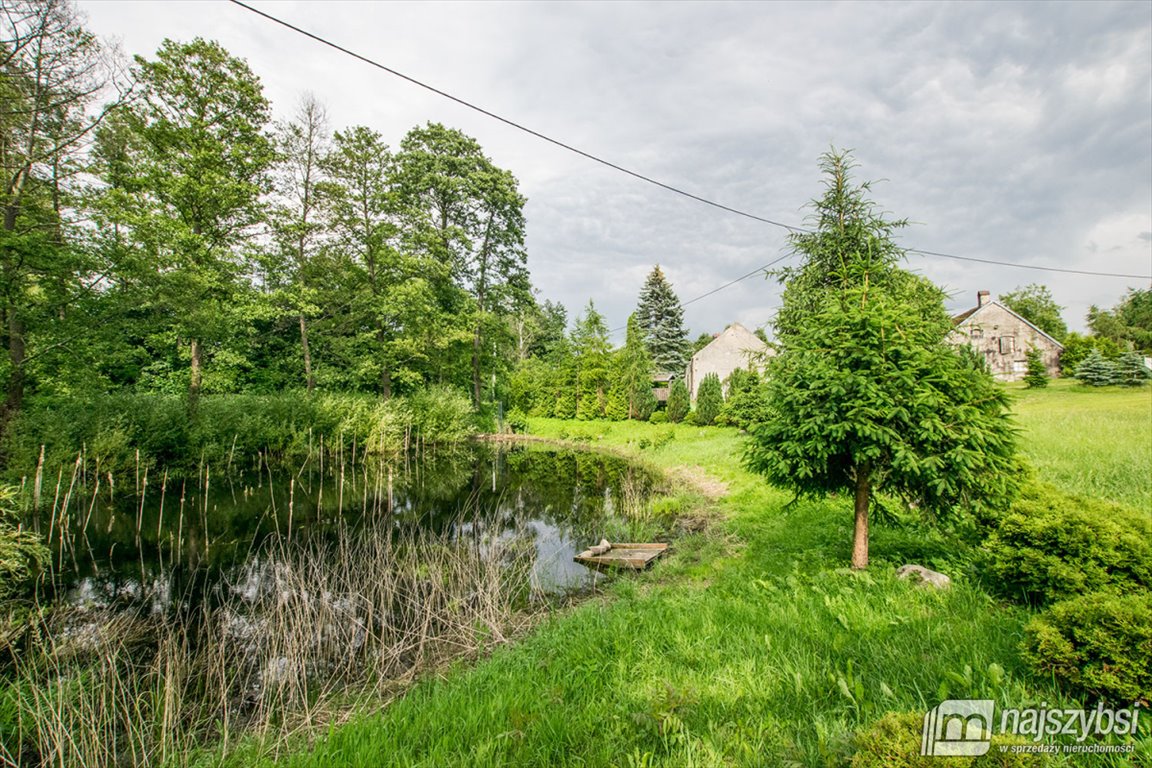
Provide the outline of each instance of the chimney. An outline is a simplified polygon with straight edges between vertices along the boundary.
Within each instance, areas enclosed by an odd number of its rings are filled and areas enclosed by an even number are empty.
[[[990,292],[986,290],[978,291],[978,307],[982,307],[991,302],[990,296]]]

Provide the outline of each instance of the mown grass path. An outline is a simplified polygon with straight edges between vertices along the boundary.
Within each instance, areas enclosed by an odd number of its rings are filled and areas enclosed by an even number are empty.
[[[1016,652],[1028,612],[992,600],[973,577],[965,556],[943,535],[878,528],[873,537],[873,565],[865,574],[847,572],[851,532],[851,503],[844,499],[794,503],[741,468],[742,437],[731,429],[533,420],[532,433],[623,451],[678,476],[707,477],[711,488],[727,488],[722,498],[710,501],[685,485],[672,506],[705,508],[714,521],[707,531],[680,537],[671,556],[647,573],[615,579],[602,595],[553,616],[525,638],[472,665],[461,664],[421,684],[379,713],[363,715],[333,729],[313,749],[281,758],[284,766],[844,766],[851,755],[853,730],[891,710],[922,712],[944,698],[995,698],[1001,705],[1072,704],[1050,685],[1029,675]],[[1021,399],[1026,440],[1042,440],[1031,448],[1041,461],[1053,441],[1036,436],[1055,433],[1042,397],[1066,409],[1069,392],[1055,390]],[[949,592],[928,591],[893,578],[894,567],[912,560],[951,571],[957,582]]]

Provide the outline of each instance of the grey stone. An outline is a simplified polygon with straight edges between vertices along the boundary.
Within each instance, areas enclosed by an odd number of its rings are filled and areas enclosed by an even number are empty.
[[[948,589],[951,585],[951,578],[946,575],[915,564],[906,564],[897,569],[896,574],[899,579],[911,579],[923,585],[939,589]]]

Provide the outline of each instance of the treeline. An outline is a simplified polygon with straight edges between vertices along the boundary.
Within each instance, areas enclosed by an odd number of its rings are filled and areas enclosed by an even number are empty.
[[[71,4],[60,0],[7,2],[0,29],[0,162],[4,176],[0,241],[0,316],[5,423],[20,410],[28,395],[69,396],[122,392],[181,394],[193,413],[201,393],[273,393],[290,389],[371,392],[387,397],[440,383],[469,393],[474,405],[492,398],[547,316],[533,299],[526,263],[524,204],[516,178],[487,157],[475,139],[438,123],[415,127],[394,148],[368,125],[332,129],[322,104],[306,95],[290,120],[274,122],[260,80],[247,64],[210,40],[165,41],[155,55],[126,64],[89,32]]]

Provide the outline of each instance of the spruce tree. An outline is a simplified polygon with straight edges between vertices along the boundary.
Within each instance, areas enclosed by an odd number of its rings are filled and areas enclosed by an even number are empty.
[[[1116,361],[1115,368],[1115,377],[1116,383],[1125,386],[1141,386],[1152,377],[1152,372],[1144,363],[1144,358],[1137,352],[1127,352]]]
[[[655,370],[681,376],[687,365],[690,347],[683,321],[683,308],[658,264],[649,275],[640,294],[636,317],[645,339]]]
[[[1040,350],[1034,347],[1030,347],[1026,353],[1027,365],[1027,370],[1023,380],[1029,388],[1041,388],[1048,386],[1048,378],[1047,369],[1042,358]]]
[[[1082,382],[1091,386],[1107,386],[1117,383],[1117,373],[1115,363],[1105,358],[1098,349],[1093,349],[1077,368],[1074,377]]]
[[[708,426],[712,425],[719,414],[724,404],[721,382],[718,376],[714,373],[709,373],[702,379],[697,393],[696,412],[695,420],[697,425]]]

